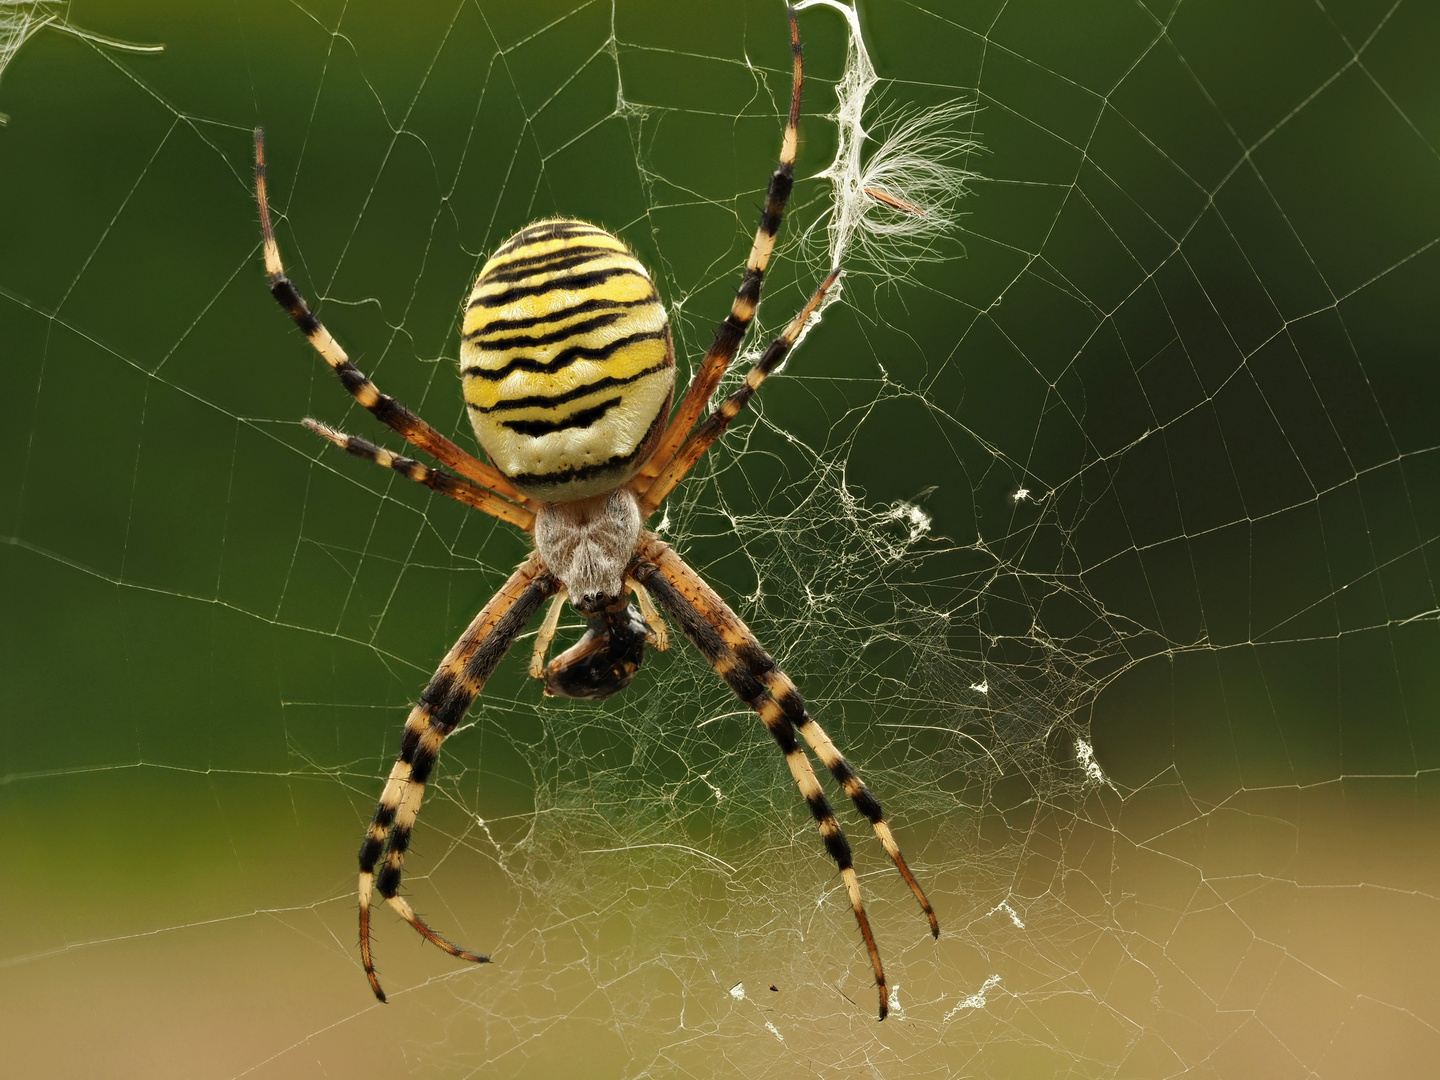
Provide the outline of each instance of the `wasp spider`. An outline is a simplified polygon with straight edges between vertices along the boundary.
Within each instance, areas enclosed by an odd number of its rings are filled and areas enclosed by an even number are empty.
[[[346,450],[533,534],[534,550],[466,629],[441,663],[407,718],[400,749],[359,852],[359,926],[362,963],[376,998],[385,1001],[372,960],[369,922],[374,891],[425,938],[455,956],[478,963],[488,960],[433,932],[399,893],[403,863],[425,788],[441,748],[518,635],[547,600],[554,602],[540,629],[530,670],[551,694],[603,700],[626,687],[639,669],[647,642],[663,649],[668,641],[657,602],[773,736],[840,873],[879,987],[879,1016],[887,1013],[886,980],[846,840],[797,735],[819,758],[871,826],[939,936],[935,914],[901,854],[878,802],[810,713],[796,688],[742,622],[696,572],[643,525],[784,358],[839,273],[833,270],[719,408],[700,418],[755,315],[761,286],[793,180],[802,84],[802,58],[796,14],[792,8],[793,92],[779,160],[736,298],[673,416],[674,355],[667,315],[648,273],[620,239],[577,219],[551,219],[531,225],[502,244],[484,266],[465,306],[461,350],[464,397],[478,439],[493,465],[476,460],[374,385],[348,358],[285,275],[268,212],[262,132],[255,130],[257,193],[270,291],[360,405],[450,471],[438,470],[308,419],[306,426]],[[546,664],[545,657],[566,597],[589,624],[580,642]]]

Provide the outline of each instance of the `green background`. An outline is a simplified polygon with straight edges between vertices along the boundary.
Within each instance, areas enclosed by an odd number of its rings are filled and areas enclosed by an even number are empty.
[[[364,371],[468,447],[454,367],[459,303],[488,251],[529,220],[556,213],[602,222],[636,247],[671,307],[684,372],[729,304],[776,150],[790,76],[779,4],[76,4],[56,7],[75,28],[166,48],[155,56],[112,51],[49,27],[24,44],[0,83],[0,365],[7,403],[0,485],[0,808],[16,857],[0,909],[0,1031],[15,1075],[68,1076],[709,1076],[1422,1076],[1440,1049],[1436,535],[1440,535],[1440,10],[1418,1],[955,2],[863,5],[882,104],[922,106],[976,96],[974,182],[960,230],[905,274],[855,260],[837,304],[677,499],[664,530],[774,651],[882,799],[942,919],[936,944],[853,812],[845,815],[900,1008],[877,1026],[864,955],[805,810],[762,730],[682,642],[605,707],[545,702],[512,656],[446,753],[416,837],[407,884],[419,910],[497,963],[464,969],[381,912],[376,942],[392,1005],[371,1000],[354,949],[353,856],[412,698],[452,640],[526,550],[515,531],[321,445],[297,423],[308,414],[400,449],[350,402],[265,293],[252,188],[250,129],[264,124],[280,244],[293,278]],[[846,29],[832,11],[804,13],[809,83],[790,239],[824,211]],[[761,321],[772,333],[801,301],[818,269],[782,247]]]

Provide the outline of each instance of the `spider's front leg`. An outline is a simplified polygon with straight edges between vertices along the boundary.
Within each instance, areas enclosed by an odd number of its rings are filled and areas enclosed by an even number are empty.
[[[435,933],[398,894],[405,855],[427,782],[445,738],[457,726],[497,665],[537,610],[560,586],[537,555],[531,554],[475,618],[443,660],[407,718],[399,756],[389,775],[359,854],[359,925],[362,961],[373,992],[381,1002],[386,1000],[374,968],[370,940],[371,891],[378,891],[387,903],[425,938],[455,956],[475,962],[488,962],[488,957],[466,950]]]
[[[939,926],[930,903],[904,860],[878,802],[809,712],[795,687],[742,622],[700,576],[653,534],[644,534],[630,573],[648,590],[737,695],[758,714],[785,757],[786,763],[816,822],[827,851],[836,862],[873,967],[879,995],[879,1019],[888,1014],[886,980],[877,945],[866,914],[848,840],[841,829],[805,753],[796,738],[797,731],[867,819],[928,918],[932,935],[938,937]]]

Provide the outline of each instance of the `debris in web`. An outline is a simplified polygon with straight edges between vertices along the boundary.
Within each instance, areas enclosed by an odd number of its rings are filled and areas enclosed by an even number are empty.
[[[1105,774],[1096,760],[1092,744],[1083,737],[1075,737],[1075,748],[1077,761],[1088,783],[1101,784],[1115,790],[1114,785]]]
[[[848,22],[849,40],[844,71],[837,88],[837,108],[832,118],[837,126],[838,144],[834,161],[817,176],[830,180],[833,190],[831,210],[808,230],[803,244],[811,259],[818,259],[819,235],[824,234],[827,264],[852,269],[857,258],[870,272],[890,281],[909,278],[908,266],[954,256],[938,243],[955,229],[959,220],[958,204],[977,175],[962,164],[981,149],[966,129],[975,112],[975,101],[961,98],[926,108],[895,105],[882,109],[866,127],[866,112],[872,90],[882,81],[872,64],[855,8],[834,0],[804,0],[796,10],[822,6],[837,10]]]
[[[69,5],[58,0],[0,0],[0,79],[19,50],[30,38],[47,26],[102,47],[136,53],[154,53],[163,51],[164,45],[147,45],[125,42],[89,32],[69,23],[64,12]],[[0,127],[8,123],[9,116],[0,112]]]
[[[985,981],[978,991],[964,998],[953,1008],[947,1014],[944,1019],[948,1021],[964,1011],[985,1009],[987,1002],[987,996],[991,990],[1000,984],[1002,978],[997,974],[992,974]]]

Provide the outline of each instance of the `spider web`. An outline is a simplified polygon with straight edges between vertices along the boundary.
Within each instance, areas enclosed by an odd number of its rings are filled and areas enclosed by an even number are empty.
[[[793,1076],[1421,1076],[1440,1048],[1436,597],[1440,107],[1432,71],[1438,15],[1422,3],[873,3],[859,13],[879,82],[853,115],[860,60],[847,21],[822,5],[802,14],[808,77],[797,188],[760,318],[761,342],[803,301],[854,213],[841,294],[758,403],[667,505],[661,533],[735,605],[881,799],[942,921],[937,943],[867,829],[843,808],[892,990],[892,1018],[877,1025],[864,951],[813,826],[762,728],[682,641],[606,705],[546,701],[523,674],[526,637],[445,749],[407,865],[406,893],[443,930],[496,958],[480,969],[453,963],[382,911],[376,949],[391,1005],[371,1001],[354,949],[353,858],[411,700],[451,641],[525,551],[514,531],[316,443],[297,423],[311,414],[397,448],[343,393],[264,293],[250,175],[250,127],[264,123],[282,252],[303,294],[376,383],[469,446],[454,370],[458,302],[491,247],[544,214],[588,217],[622,234],[654,271],[685,363],[700,356],[739,279],[789,98],[788,43],[780,5],[550,3],[379,5],[305,1],[212,11],[189,5],[27,5],[0,86],[0,349],[7,378],[1,799],[22,872],[4,899],[5,1045],[18,1069],[49,1076]],[[927,201],[920,216],[877,205],[865,185]],[[165,42],[161,55],[115,53],[106,40]],[[37,26],[55,11],[107,39]]]

